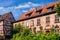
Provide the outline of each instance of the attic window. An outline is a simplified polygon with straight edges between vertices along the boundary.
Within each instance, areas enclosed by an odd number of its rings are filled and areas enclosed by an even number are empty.
[[[26,14],[26,17],[30,17],[32,13],[28,13],[30,14]]]
[[[47,12],[51,12],[54,8],[54,6],[47,8]]]
[[[42,11],[42,9],[37,11],[36,10],[36,14],[40,14]]]

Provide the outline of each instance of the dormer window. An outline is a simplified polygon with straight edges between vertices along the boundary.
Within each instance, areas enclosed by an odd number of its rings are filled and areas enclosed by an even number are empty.
[[[30,17],[30,15],[26,15],[26,17]]]
[[[32,12],[28,14],[26,14],[26,17],[30,17],[32,13]]]
[[[54,8],[54,6],[47,8],[47,12],[51,12]]]
[[[36,14],[40,14],[42,11],[42,9],[37,11],[36,10]]]

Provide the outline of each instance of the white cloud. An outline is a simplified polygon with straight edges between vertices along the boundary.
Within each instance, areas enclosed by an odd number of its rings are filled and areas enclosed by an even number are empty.
[[[31,6],[27,4],[26,4],[24,5],[15,6],[16,10],[18,8],[27,8]]]
[[[6,11],[4,7],[0,7],[0,11],[5,12]]]
[[[25,3],[21,5],[21,4],[17,6],[15,6],[16,10],[18,8],[25,8],[34,7],[43,6],[44,4],[43,3],[39,4],[30,2],[26,2],[28,3]]]
[[[32,10],[36,8],[31,8],[28,10],[22,10],[23,14],[25,12],[29,12],[27,11]]]
[[[13,13],[14,10],[18,10],[16,11],[20,10],[22,11],[20,12],[24,12],[23,13],[28,11],[31,10],[32,10],[37,7],[45,5],[42,3],[40,4],[36,3],[28,2],[26,3],[20,4],[17,6],[13,6],[5,8],[6,7],[0,7],[0,12],[4,13],[12,11]],[[28,8],[30,9],[27,9]],[[21,9],[22,9],[23,10],[21,10]]]
[[[39,4],[30,2],[28,2],[28,4],[34,7],[35,5],[35,7],[38,6],[43,6],[44,4],[43,3]]]
[[[0,9],[4,9],[4,7],[0,7]]]
[[[11,11],[16,18],[18,18],[18,16],[19,16],[25,12],[30,11],[28,10],[32,10],[37,7],[44,5],[43,3],[40,4],[29,2],[25,3],[24,3],[17,6],[5,7],[0,7],[0,14],[3,14]],[[15,14],[16,14],[16,15],[15,16]]]
[[[18,9],[29,8],[33,8],[45,5],[43,3],[39,4],[30,2],[26,2],[28,3],[20,4],[17,6],[6,7],[8,8],[6,9]],[[4,9],[4,7],[0,7],[0,9]]]

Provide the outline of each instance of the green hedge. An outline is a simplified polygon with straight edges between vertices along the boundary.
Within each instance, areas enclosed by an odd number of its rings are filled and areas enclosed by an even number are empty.
[[[53,32],[47,34],[43,32],[42,32],[38,34],[34,33],[30,30],[32,29],[27,28],[23,28],[23,27],[19,25],[20,26],[16,26],[19,28],[15,28],[14,27],[13,36],[12,40],[60,40],[60,35]],[[34,31],[35,32],[35,28]],[[41,29],[41,28],[40,27],[40,29]]]

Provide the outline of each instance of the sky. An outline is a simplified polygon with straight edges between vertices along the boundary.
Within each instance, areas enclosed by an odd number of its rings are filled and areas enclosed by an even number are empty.
[[[10,12],[12,12],[13,15],[15,19],[18,19],[22,14],[23,16],[24,12],[26,12],[30,10],[32,10],[39,7],[49,4],[53,2],[57,2],[57,0],[0,0],[0,15]]]

